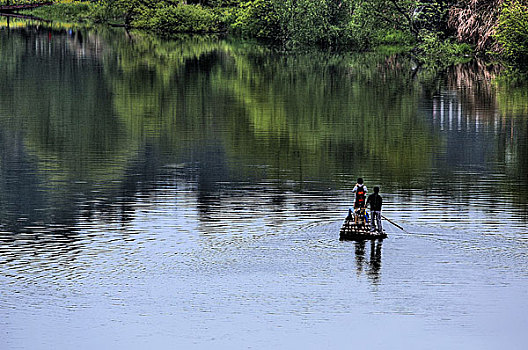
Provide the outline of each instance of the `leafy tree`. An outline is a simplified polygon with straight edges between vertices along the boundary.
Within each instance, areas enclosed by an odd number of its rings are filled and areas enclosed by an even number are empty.
[[[281,21],[283,37],[283,41],[295,45],[311,45],[315,44],[321,46],[329,47],[345,45],[349,43],[348,28],[351,18],[353,6],[353,1],[339,0],[287,0],[285,1],[275,1]]]
[[[111,15],[115,16],[116,14],[124,18],[125,25],[130,26],[133,20],[142,14],[150,10],[154,9],[167,1],[161,0],[100,0],[99,2],[103,9],[106,11],[107,15]]]
[[[512,61],[523,66],[528,66],[528,1],[524,0],[508,0],[504,2],[500,15],[495,37],[501,46],[506,57]]]
[[[281,37],[279,18],[277,10],[272,0],[255,0],[253,1],[244,1],[235,12],[231,15],[229,20],[231,29],[244,35],[259,38],[277,39]]]
[[[347,29],[352,11],[353,0],[256,0],[252,1],[244,1],[240,6],[231,23],[231,28],[246,35],[274,40],[283,44],[287,47],[309,45],[334,46],[343,44],[348,41]]]

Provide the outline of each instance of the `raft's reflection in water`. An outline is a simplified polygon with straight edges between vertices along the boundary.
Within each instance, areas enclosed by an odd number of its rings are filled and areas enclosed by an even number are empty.
[[[377,284],[380,278],[381,260],[382,240],[373,240],[369,242],[370,246],[370,255],[367,263],[365,254],[366,255],[365,251],[366,241],[359,241],[355,242],[355,254],[357,270],[357,275],[360,276],[366,265],[366,273],[373,283]]]

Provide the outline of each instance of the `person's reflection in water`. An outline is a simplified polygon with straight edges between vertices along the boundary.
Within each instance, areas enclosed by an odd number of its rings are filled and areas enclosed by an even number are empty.
[[[381,259],[382,241],[378,240],[374,240],[370,242],[370,255],[368,264],[365,259],[366,255],[365,246],[366,245],[365,241],[361,241],[355,242],[355,253],[357,273],[358,277],[362,274],[364,267],[367,266],[366,272],[368,277],[375,283],[379,282],[380,277],[381,263]]]
[[[363,267],[365,259],[365,241],[359,241],[355,242],[355,254],[357,271],[357,275],[360,276],[363,270]]]
[[[378,283],[380,278],[381,262],[381,258],[382,240],[372,241],[371,242],[370,259],[368,272],[367,273],[372,282],[376,284]]]

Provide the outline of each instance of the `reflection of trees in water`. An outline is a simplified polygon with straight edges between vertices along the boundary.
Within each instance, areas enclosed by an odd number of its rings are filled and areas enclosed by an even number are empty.
[[[493,92],[491,82],[501,73],[502,69],[500,65],[492,65],[480,59],[476,59],[468,63],[458,64],[447,69],[447,83],[448,87],[454,89],[461,88],[473,90],[487,91],[490,96]]]
[[[304,164],[314,164],[320,166],[305,169],[305,178],[330,178],[333,174],[366,171],[389,174],[396,178],[423,171],[430,165],[430,158],[422,150],[431,148],[434,140],[421,120],[417,118],[415,93],[410,77],[400,73],[408,63],[385,65],[385,56],[371,55],[353,55],[345,57],[320,54],[287,56],[261,55],[256,59],[250,55],[246,56],[242,54],[235,57],[236,66],[231,70],[239,74],[234,76],[225,74],[221,81],[229,81],[223,88],[229,90],[231,95],[235,96],[253,130],[262,140],[280,143],[268,145],[273,149],[283,148],[284,157],[292,160],[288,168],[295,169],[294,161]],[[373,165],[364,159],[383,159],[384,163],[377,163],[382,169],[366,169]],[[274,164],[274,158],[264,160],[269,164]],[[238,152],[250,149],[243,147]],[[409,139],[408,134],[416,135]],[[255,79],[255,72],[260,72]]]
[[[501,68],[495,65],[489,65],[481,60],[475,60],[469,63],[456,65],[448,69],[447,76],[447,87],[451,90],[456,91],[459,99],[464,105],[464,109],[466,113],[473,114],[478,110],[483,118],[493,117],[497,108],[496,93],[493,84],[493,80],[497,77],[500,72]]]
[[[66,30],[54,32],[58,35],[50,42],[46,30],[30,28],[22,29],[20,35],[12,35],[9,40],[2,40],[2,44],[9,45],[11,49],[3,46],[0,61],[8,61],[15,55],[17,63],[13,65],[3,65],[0,69],[6,78],[1,98],[5,113],[4,117],[18,120],[20,128],[24,130],[25,138],[24,144],[45,163],[40,168],[56,167],[54,175],[63,176],[62,181],[70,176],[78,180],[107,177],[113,167],[118,174],[119,168],[111,165],[116,165],[116,159],[126,158],[126,154],[133,146],[129,140],[125,141],[119,133],[120,127],[119,122],[112,116],[111,105],[111,97],[97,62],[81,59],[76,54],[66,50],[69,37]]]
[[[469,63],[457,65],[448,69],[446,74],[447,88],[451,91],[456,92],[457,97],[462,104],[466,113],[474,115],[478,113],[482,118],[490,124],[494,122],[497,117],[505,118],[522,116],[525,117],[528,115],[528,89],[524,86],[517,86],[499,78],[502,68],[497,65],[490,65],[481,60],[475,60]]]
[[[527,160],[528,120],[528,89],[524,87],[513,87],[497,82],[496,78],[500,72],[498,67],[488,65],[478,61],[453,67],[446,73],[447,89],[439,91],[432,99],[432,123],[435,130],[446,135],[446,154],[437,166],[444,177],[451,178],[454,171],[458,171],[458,177],[467,177],[467,180],[459,181],[464,189],[458,195],[475,192],[473,186],[481,180],[484,186],[479,188],[479,194],[493,195],[499,183],[490,184],[486,173],[478,174],[469,171],[467,175],[460,173],[460,169],[467,169],[475,166],[506,175],[501,185],[504,191],[501,196],[520,196],[520,202],[525,204],[528,197]],[[526,210],[525,205],[521,204],[522,209]]]
[[[3,181],[7,181],[4,199],[8,207],[17,209],[1,211],[6,216],[2,222],[13,232],[30,232],[32,226],[43,226],[46,232],[65,234],[73,229],[80,211],[79,202],[85,200],[88,204],[95,197],[93,183],[109,183],[113,180],[122,178],[127,159],[134,158],[133,143],[121,137],[119,123],[112,116],[110,98],[98,61],[98,53],[90,49],[100,44],[82,38],[86,37],[67,28],[57,29],[51,26],[37,24],[18,28],[8,33],[0,32],[0,72],[5,79],[0,100],[2,107],[0,122],[4,130],[9,130],[11,135],[20,135],[18,142],[3,142],[3,152],[2,167],[5,171],[18,173],[18,177],[2,176]],[[15,189],[19,185],[30,190],[19,194]],[[77,49],[71,49],[72,42],[79,44]],[[15,162],[12,155],[21,154]],[[26,222],[18,222],[23,217]]]
[[[418,89],[412,74],[412,62],[403,58],[379,56],[374,54],[345,56],[320,54],[278,56],[266,48],[208,38],[165,41],[137,33],[127,34],[121,31],[54,30],[50,46],[48,33],[23,29],[17,41],[2,40],[2,51],[9,54],[0,55],[1,71],[7,78],[5,103],[11,116],[19,121],[24,133],[23,145],[37,158],[37,173],[48,181],[65,185],[49,187],[46,193],[58,206],[71,207],[66,203],[81,193],[86,215],[99,215],[97,211],[114,210],[111,199],[85,204],[92,199],[91,190],[103,191],[98,197],[110,198],[121,189],[128,195],[155,190],[157,175],[164,164],[185,162],[195,164],[199,209],[206,213],[219,197],[218,182],[276,180],[277,185],[302,190],[310,186],[328,186],[337,174],[376,173],[395,183],[409,181],[430,170],[432,159],[430,150],[439,146],[438,139],[417,113]],[[478,73],[458,67],[451,80],[475,84],[462,95],[468,110],[475,110],[479,103],[493,103],[492,90],[478,80]],[[72,184],[76,181],[85,181],[84,189]],[[474,97],[475,90],[485,92],[483,97]],[[27,70],[19,70],[22,57]],[[101,182],[114,184],[95,189]],[[280,206],[282,201],[277,199],[272,205]]]

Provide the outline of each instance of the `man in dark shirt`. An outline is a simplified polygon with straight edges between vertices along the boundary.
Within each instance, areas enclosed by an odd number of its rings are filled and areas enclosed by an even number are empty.
[[[371,217],[371,227],[370,231],[373,232],[377,231],[381,234],[383,232],[381,220],[382,198],[379,194],[379,187],[374,187],[374,193],[368,196],[366,206],[370,205]]]

